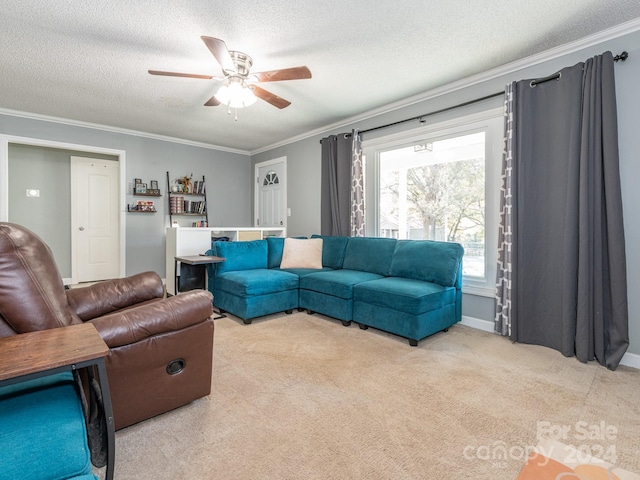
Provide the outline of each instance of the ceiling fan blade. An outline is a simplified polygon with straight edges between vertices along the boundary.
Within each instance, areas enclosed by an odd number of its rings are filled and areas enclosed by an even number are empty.
[[[216,106],[220,105],[220,102],[214,97],[216,96],[212,96],[204,105],[205,106]]]
[[[308,79],[312,77],[310,70],[305,66],[299,66],[290,68],[254,73],[250,76],[256,76],[259,82],[281,81],[285,80]]]
[[[267,102],[280,109],[288,107],[292,103],[270,92],[259,87],[255,85],[251,87],[255,96]]]
[[[179,77],[189,78],[206,79],[212,79],[214,76],[207,75],[193,74],[176,72],[172,72],[152,70],[148,70],[148,73],[154,75],[166,76]]]
[[[225,72],[230,71],[235,72],[235,66],[230,55],[227,47],[224,41],[213,37],[201,36],[201,38],[204,42]]]

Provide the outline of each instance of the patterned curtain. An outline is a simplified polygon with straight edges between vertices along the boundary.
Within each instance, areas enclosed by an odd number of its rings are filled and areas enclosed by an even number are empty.
[[[513,183],[512,170],[513,166],[514,118],[513,113],[516,82],[507,85],[505,90],[504,111],[504,136],[502,166],[500,198],[497,277],[496,284],[496,310],[494,330],[498,333],[505,336],[511,336],[512,261],[513,205],[512,187]]]
[[[351,236],[356,237],[365,237],[364,185],[364,168],[362,152],[361,138],[357,130],[352,130],[352,150],[351,173]]]

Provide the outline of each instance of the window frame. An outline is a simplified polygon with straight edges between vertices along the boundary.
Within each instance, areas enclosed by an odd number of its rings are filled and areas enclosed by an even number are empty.
[[[379,236],[380,164],[380,152],[385,151],[411,143],[431,142],[481,131],[485,131],[485,278],[463,276],[463,293],[494,298],[496,281],[500,176],[504,137],[504,108],[492,108],[478,113],[463,115],[405,131],[362,141],[363,155],[366,162],[365,197],[366,235],[371,236]]]

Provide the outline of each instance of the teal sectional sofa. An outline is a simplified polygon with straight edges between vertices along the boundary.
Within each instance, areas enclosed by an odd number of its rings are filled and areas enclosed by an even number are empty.
[[[338,319],[347,327],[353,320],[363,329],[372,327],[407,338],[414,347],[420,339],[446,329],[461,320],[463,247],[458,243],[366,237],[337,237],[315,235],[311,238],[322,239],[322,263],[316,268],[280,268],[286,239],[276,237],[246,242],[215,242],[207,254],[225,257],[226,261],[209,267],[209,290],[213,293],[215,306],[240,318],[248,324],[256,317],[284,311],[289,313],[295,308],[316,312]]]

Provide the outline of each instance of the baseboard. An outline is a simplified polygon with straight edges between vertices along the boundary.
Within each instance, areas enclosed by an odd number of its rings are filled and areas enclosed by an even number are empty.
[[[488,332],[495,333],[494,328],[494,322],[466,316],[462,316],[460,324],[473,328]],[[633,368],[640,369],[640,355],[631,353],[625,353],[620,362],[620,365],[622,365]]]
[[[463,315],[460,324],[488,332],[495,333],[494,328],[494,322],[466,316]]]
[[[620,362],[620,365],[622,365],[638,369],[640,369],[640,355],[631,353],[625,353]]]

